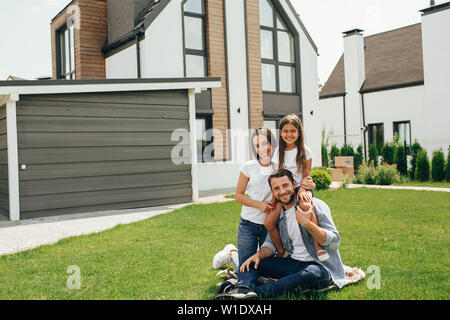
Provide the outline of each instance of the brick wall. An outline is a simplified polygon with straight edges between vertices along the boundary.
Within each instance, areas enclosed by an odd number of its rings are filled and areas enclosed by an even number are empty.
[[[72,14],[79,12],[80,19],[79,23],[80,29],[74,28],[75,54],[75,69],[76,79],[101,79],[106,77],[105,66],[105,58],[101,49],[107,39],[107,1],[103,0],[74,0],[72,4],[51,23],[52,61],[53,79],[57,78],[56,69],[56,65],[57,61],[56,56],[56,31],[65,24]],[[74,25],[78,24],[75,20]]]
[[[206,27],[208,62],[208,76],[215,77],[221,77],[222,87],[212,89],[212,106],[214,111],[213,120],[213,128],[222,131],[223,142],[216,138],[214,142],[215,144],[215,159],[218,160],[226,159],[228,156],[228,149],[227,147],[228,139],[226,130],[228,129],[228,108],[227,85],[226,59],[225,42],[225,33],[223,1],[215,0],[206,0],[206,6],[207,18]]]
[[[249,88],[250,106],[249,104],[250,112],[250,127],[254,129],[263,126],[263,114],[262,116],[263,106],[262,79],[261,66],[260,37],[259,0],[247,0],[246,3],[247,27],[247,35],[248,41],[247,45],[248,53],[248,64]]]

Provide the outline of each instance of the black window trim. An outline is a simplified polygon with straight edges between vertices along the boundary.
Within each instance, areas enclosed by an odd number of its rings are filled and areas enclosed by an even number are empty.
[[[382,145],[385,143],[384,124],[383,122],[380,122],[376,123],[369,123],[367,124],[368,132],[368,138],[369,142],[368,144],[369,148],[371,144],[370,142],[371,132],[369,128],[372,126],[377,126],[381,125],[383,128],[383,141],[379,150],[377,145],[377,149],[379,153],[381,150]]]
[[[72,69],[74,71],[67,72],[64,74],[62,74],[62,68],[63,64],[66,65],[65,60],[65,52],[62,45],[61,41],[61,37],[63,33],[67,30],[69,30],[68,25],[69,20],[56,29],[55,34],[55,38],[56,60],[56,75],[57,79],[67,79],[67,75],[71,75],[71,79],[76,79],[76,57],[75,48],[71,48],[71,42],[69,38],[69,54],[73,54],[74,65]],[[73,30],[73,38],[74,36],[73,42],[75,46],[75,30]],[[70,35],[70,31],[68,34]],[[71,60],[69,63],[71,64]],[[73,18],[68,18],[71,19]]]
[[[395,130],[396,126],[396,125],[401,124],[409,124],[409,137],[410,141],[409,142],[409,146],[406,146],[405,151],[408,156],[410,153],[410,147],[413,142],[412,136],[411,125],[411,120],[405,120],[403,121],[393,121],[393,134],[397,133],[399,132]]]
[[[187,75],[186,55],[193,55],[200,56],[204,57],[204,76],[208,76],[208,62],[207,43],[207,39],[206,34],[207,30],[206,21],[206,1],[202,0],[202,14],[197,13],[193,12],[185,11],[184,8],[185,2],[188,0],[184,0],[182,4],[182,16],[183,20],[182,22],[183,28],[182,33],[183,31],[183,40],[184,62],[184,76],[186,79]],[[189,17],[198,18],[202,19],[202,24],[203,50],[193,49],[186,48],[185,31],[185,16]]]
[[[274,93],[278,94],[299,95],[300,93],[298,92],[299,88],[297,84],[299,80],[297,73],[297,50],[295,33],[293,32],[285,21],[281,13],[276,6],[273,0],[266,0],[271,2],[272,6],[273,18],[273,27],[265,26],[260,24],[260,30],[270,31],[272,32],[273,50],[273,59],[261,58],[261,64],[270,64],[275,66],[275,91],[271,91],[263,90],[263,93]],[[278,31],[285,32],[289,34],[293,38],[294,52],[294,63],[280,62],[278,56]],[[295,77],[294,92],[280,92],[279,66],[284,66],[296,68],[295,69],[294,73]],[[285,25],[287,30],[277,28],[277,15]]]

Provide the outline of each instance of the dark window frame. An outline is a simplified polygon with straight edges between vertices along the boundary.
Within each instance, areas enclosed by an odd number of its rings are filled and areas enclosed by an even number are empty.
[[[267,0],[272,4],[273,22],[273,27],[271,27],[260,25],[260,30],[270,31],[272,32],[273,50],[273,59],[261,58],[261,63],[266,64],[275,65],[275,91],[271,91],[263,90],[263,93],[274,93],[279,94],[298,95],[298,79],[297,72],[298,72],[297,65],[297,49],[295,44],[296,42],[294,34],[290,29],[288,25],[284,20],[283,16],[277,8],[275,4],[272,0]],[[292,37],[294,49],[293,55],[294,61],[293,63],[290,63],[279,61],[278,52],[278,32],[283,32],[288,33]],[[294,91],[292,92],[281,92],[280,87],[279,66],[294,67],[295,82],[293,87]],[[286,28],[287,29],[282,29],[278,28],[277,23],[277,16],[282,21]]]
[[[67,79],[67,75],[71,77],[68,79],[76,79],[76,64],[75,41],[75,29],[69,20],[60,27],[55,31],[55,38],[56,60],[56,75],[57,79]],[[66,66],[66,59],[65,44],[62,43],[61,39],[67,30],[69,30],[68,35],[73,36],[73,40],[74,48],[72,48],[70,38],[67,40],[69,45],[69,63],[70,67],[71,67],[69,71],[65,70]],[[72,67],[72,54],[73,56],[74,65]],[[70,26],[72,28],[73,32],[72,34],[70,30]],[[64,37],[64,41],[66,41],[65,36]]]
[[[384,127],[384,123],[380,123],[373,123],[367,124],[368,132],[368,146],[372,145],[373,139],[371,127],[380,126],[382,126],[382,132],[383,136],[379,146],[376,142],[378,141],[375,141],[375,145],[377,146],[378,153],[380,153],[382,147],[385,142]]]
[[[207,160],[203,159],[203,154],[207,145],[214,143],[213,137],[208,137],[207,135],[206,139],[200,139],[197,136],[197,141],[202,140],[202,157],[197,159],[198,162],[201,163],[213,162],[214,160],[214,149],[213,147],[212,154],[213,160],[205,161]],[[213,128],[213,120],[212,118],[213,114],[200,113],[196,113],[196,120],[205,120],[205,132],[209,131],[208,130]]]
[[[204,76],[208,76],[208,63],[207,42],[207,38],[206,34],[207,30],[206,21],[206,0],[201,0],[202,4],[202,14],[194,12],[185,11],[184,6],[185,2],[183,2],[182,11],[182,15],[183,19],[182,24],[183,28],[182,29],[183,35],[184,67],[184,77],[187,78],[187,70],[186,57],[187,55],[202,56],[204,60]],[[186,48],[185,31],[185,17],[189,17],[198,18],[202,20],[202,34],[203,50],[192,49]]]
[[[409,120],[406,120],[402,121],[393,121],[393,134],[398,133],[398,124],[408,124],[409,126],[409,145],[410,146],[406,145],[405,151],[407,155],[410,155],[410,147],[412,143],[411,126],[411,121]]]

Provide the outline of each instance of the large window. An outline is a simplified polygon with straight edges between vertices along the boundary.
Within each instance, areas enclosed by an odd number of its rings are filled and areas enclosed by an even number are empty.
[[[409,150],[411,143],[411,134],[410,121],[403,121],[399,122],[394,122],[393,125],[393,133],[395,134],[397,133],[399,137],[399,141],[404,145],[406,145],[406,153],[409,154]]]
[[[262,69],[262,81],[263,91],[267,92],[290,93],[296,93],[296,69],[294,43],[294,37],[287,27],[280,15],[270,0],[260,0],[260,25],[261,47]]]
[[[75,79],[75,58],[74,29],[73,24],[67,23],[64,27],[58,30],[56,34],[57,39],[56,43],[57,47],[57,64],[58,62],[57,75],[58,79]]]
[[[383,123],[379,123],[377,124],[368,124],[368,134],[369,146],[373,144],[377,147],[379,154],[384,143],[384,125]]]
[[[185,46],[184,50],[186,70],[186,77],[203,77],[207,76],[207,60],[205,27],[206,23],[205,4],[203,0],[187,0],[184,5],[184,40]]]

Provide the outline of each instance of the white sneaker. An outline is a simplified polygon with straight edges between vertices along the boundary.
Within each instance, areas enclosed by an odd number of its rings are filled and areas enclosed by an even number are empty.
[[[218,269],[222,267],[231,262],[230,255],[231,257],[230,252],[232,250],[236,250],[237,252],[237,248],[232,244],[229,244],[224,247],[224,249],[220,251],[215,255],[213,259],[212,266],[214,269]]]

